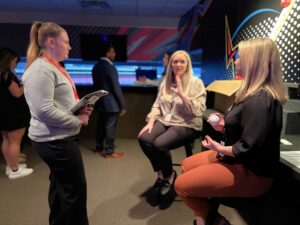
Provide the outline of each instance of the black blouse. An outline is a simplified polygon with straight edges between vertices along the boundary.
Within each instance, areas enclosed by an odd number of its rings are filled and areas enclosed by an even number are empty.
[[[13,81],[17,83],[20,87],[21,85],[17,77],[11,71],[7,70],[0,74],[0,103],[1,107],[0,114],[0,130],[10,131],[29,126],[30,114],[29,109],[25,99],[24,95],[17,97],[13,96],[9,90],[9,88]]]
[[[232,145],[234,157],[225,157],[224,161],[230,163],[241,163],[258,175],[270,177],[274,176],[280,157],[280,135],[282,127],[282,105],[276,100],[265,90],[261,90],[253,95],[248,97],[242,102],[238,104],[234,104],[225,114],[225,142],[228,147]]]
[[[20,87],[20,84],[17,78],[13,73],[8,70],[7,70],[0,74],[0,104],[7,107],[7,103],[8,105],[11,101],[15,101],[16,98],[10,93],[9,89],[8,89],[12,82],[15,81]]]

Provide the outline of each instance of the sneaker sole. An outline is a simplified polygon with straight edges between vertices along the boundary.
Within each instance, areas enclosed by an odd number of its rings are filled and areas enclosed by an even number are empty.
[[[28,169],[27,167],[27,172],[25,172],[21,174],[9,174],[8,177],[10,179],[15,179],[27,176],[33,173],[33,169]]]

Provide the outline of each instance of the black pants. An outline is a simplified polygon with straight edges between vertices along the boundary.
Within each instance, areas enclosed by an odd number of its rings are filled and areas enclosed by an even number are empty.
[[[114,145],[116,129],[119,117],[119,112],[115,113],[110,112],[98,111],[98,115],[96,133],[96,148],[99,150],[104,150],[106,154],[112,154],[114,151],[115,146]]]
[[[87,211],[86,206],[87,192],[86,185],[86,181],[83,163],[80,151],[78,147],[78,137],[76,136],[63,139],[46,142],[38,142],[32,141],[33,145],[42,159],[50,168],[50,185],[48,199],[50,208],[49,225],[88,225]]]
[[[149,135],[148,131],[144,132],[139,138],[139,143],[143,151],[150,161],[153,168],[156,172],[161,170],[165,179],[172,174],[173,170],[172,161],[172,156],[169,150],[172,150],[182,146],[200,136],[201,132],[190,128],[178,126],[164,126],[161,122],[157,121],[154,125],[151,133]]]

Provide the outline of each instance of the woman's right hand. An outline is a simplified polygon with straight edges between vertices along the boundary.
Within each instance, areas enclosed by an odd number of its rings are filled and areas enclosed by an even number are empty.
[[[139,138],[142,134],[143,133],[146,131],[148,131],[148,133],[151,133],[153,126],[153,124],[149,124],[149,122],[147,125],[143,127],[143,129],[139,132],[138,136]]]
[[[148,133],[152,133],[150,132],[152,131],[155,120],[154,118],[149,118],[149,120],[146,126],[144,126],[142,130],[139,132],[138,137],[139,137],[146,131],[148,131]]]
[[[125,115],[126,111],[125,109],[124,109],[120,111],[119,116],[121,116]]]
[[[83,114],[90,116],[92,114],[93,108],[94,107],[88,106],[83,108],[82,108],[79,113],[80,115]]]
[[[89,119],[89,115],[85,114],[82,114],[78,115],[79,120],[80,120],[82,125],[87,126],[88,124]]]
[[[146,77],[144,76],[139,76],[137,80],[140,82],[146,82]]]
[[[208,120],[207,121],[214,129],[215,130],[219,132],[224,132],[224,127],[225,123],[223,115],[219,113],[213,113],[208,116]],[[209,119],[213,117],[217,117],[220,119],[216,122],[211,122],[215,120],[211,120]]]

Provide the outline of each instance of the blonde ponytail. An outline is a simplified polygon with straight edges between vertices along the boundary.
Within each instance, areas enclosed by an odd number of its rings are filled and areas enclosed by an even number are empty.
[[[26,68],[28,68],[34,60],[38,58],[41,52],[41,47],[39,46],[38,37],[39,30],[42,24],[42,22],[34,22],[31,28],[30,35],[30,42],[27,51],[27,63]]]
[[[27,63],[26,68],[27,68],[42,54],[44,49],[45,49],[45,42],[46,44],[48,38],[51,37],[55,38],[56,37],[63,32],[66,32],[66,30],[57,24],[52,22],[34,22],[32,25],[30,33],[30,41],[27,52]]]

